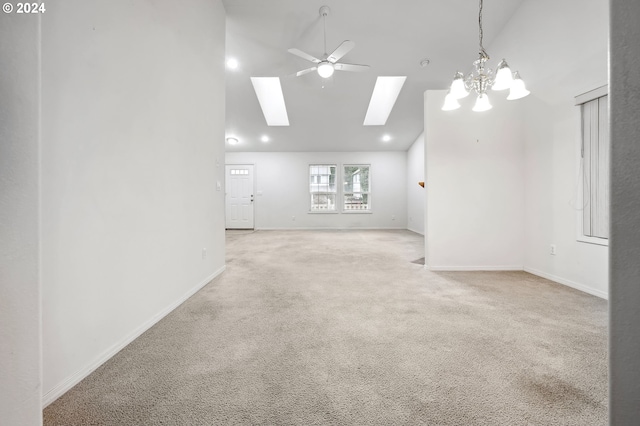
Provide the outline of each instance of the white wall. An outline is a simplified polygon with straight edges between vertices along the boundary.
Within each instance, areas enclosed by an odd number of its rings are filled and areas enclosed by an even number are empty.
[[[427,267],[436,270],[483,270],[522,269],[524,250],[524,145],[521,121],[522,103],[505,100],[506,94],[498,94],[490,98],[494,109],[481,113],[471,111],[474,99],[464,99],[460,109],[453,111],[440,111],[446,91],[438,90],[425,92],[425,124],[426,206],[425,250]]]
[[[407,152],[407,225],[408,229],[417,233],[424,235],[425,217],[425,210],[426,190],[418,185],[418,182],[425,181],[425,175],[424,136],[423,132],[411,146]]]
[[[316,153],[300,152],[240,152],[226,154],[226,164],[254,164],[256,180],[255,215],[255,229],[335,228],[393,228],[406,229],[407,225],[406,156],[406,152],[320,152]],[[309,213],[309,165],[314,163],[349,164],[370,164],[372,213],[349,213],[331,214]]]
[[[122,0],[69,0],[48,8],[42,23],[42,100],[43,120],[42,166],[43,188],[42,208],[44,401],[46,405],[61,394],[224,269],[224,197],[214,183],[224,180],[224,78],[225,12],[220,0],[193,0],[188,7],[173,1],[133,2]],[[207,248],[208,258],[202,259],[202,249]]]
[[[525,224],[526,240],[524,262],[526,270],[602,297],[607,297],[608,247],[577,242],[577,213],[576,208],[578,169],[577,159],[580,140],[580,109],[573,104],[575,96],[607,83],[608,51],[608,2],[601,0],[568,0],[560,2],[549,0],[527,0],[519,9],[488,50],[494,58],[505,57],[514,70],[520,70],[532,93],[525,104],[526,111],[523,117],[525,129],[525,191],[526,197]],[[550,255],[550,244],[557,245],[557,256]]]
[[[39,22],[38,18],[2,13],[0,17],[0,108],[0,425],[36,425],[41,423],[40,308],[39,264],[39,92]]]

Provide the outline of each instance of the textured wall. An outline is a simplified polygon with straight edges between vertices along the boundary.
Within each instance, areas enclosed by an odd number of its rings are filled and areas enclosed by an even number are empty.
[[[32,426],[41,423],[40,316],[39,261],[38,223],[39,219],[39,157],[39,20],[37,16],[0,13],[0,300],[0,424]]]
[[[633,0],[611,0],[611,32],[610,39],[611,59],[610,100],[612,147],[611,154],[611,193],[610,300],[610,414],[611,424],[616,426],[637,424],[640,417],[640,336],[638,329],[640,322],[640,116],[640,16],[640,2]]]

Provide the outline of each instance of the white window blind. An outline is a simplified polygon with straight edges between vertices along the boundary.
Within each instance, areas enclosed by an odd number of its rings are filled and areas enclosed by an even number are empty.
[[[582,145],[581,149],[583,177],[582,194],[583,199],[582,222],[582,232],[584,236],[603,239],[608,239],[609,233],[609,155],[610,151],[608,107],[608,96],[604,95],[581,104],[582,126]]]

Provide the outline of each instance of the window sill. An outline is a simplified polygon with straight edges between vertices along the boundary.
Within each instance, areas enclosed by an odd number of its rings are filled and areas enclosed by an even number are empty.
[[[578,236],[577,239],[578,242],[586,243],[595,245],[606,246],[608,247],[609,243],[609,240],[607,239],[593,237],[583,236]]]
[[[337,214],[340,212],[336,211],[309,211],[306,213],[311,214]]]
[[[370,210],[345,210],[341,213],[348,214],[372,214],[372,211]]]

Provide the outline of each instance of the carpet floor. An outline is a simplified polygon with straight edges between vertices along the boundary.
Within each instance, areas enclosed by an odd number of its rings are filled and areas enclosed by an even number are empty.
[[[409,231],[227,231],[227,270],[212,282],[44,410],[44,425],[213,425],[236,424],[259,425],[605,425],[607,421],[607,302],[524,272],[429,272],[419,262],[424,255],[422,237]]]

